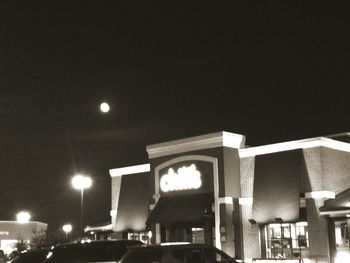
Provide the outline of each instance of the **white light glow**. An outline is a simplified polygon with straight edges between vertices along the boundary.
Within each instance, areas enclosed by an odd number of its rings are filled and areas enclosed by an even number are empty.
[[[13,251],[16,246],[16,245],[18,242],[18,240],[14,239],[2,239],[1,242],[1,249],[6,253],[4,254],[9,254]]]
[[[187,245],[191,243],[188,242],[171,242],[167,243],[162,243],[159,245],[163,246],[178,245]]]
[[[247,197],[243,198],[239,198],[239,204],[242,205],[252,205],[253,203],[253,198],[251,197]]]
[[[100,104],[100,108],[101,112],[106,113],[110,111],[110,107],[108,103],[104,102]]]
[[[327,198],[334,199],[335,197],[335,192],[331,191],[313,191],[315,192],[311,192],[305,193],[305,198],[309,198],[318,199]]]
[[[203,228],[191,228],[191,231],[194,232],[203,231]]]
[[[297,221],[296,226],[304,227],[308,226],[308,223],[306,222],[298,222]]]
[[[147,234],[150,240],[152,237],[152,231],[148,231],[148,232]]]
[[[245,260],[244,262],[264,263],[295,263],[300,262],[299,259],[288,259],[282,258],[284,259],[279,259],[275,258],[277,259],[254,259],[254,261],[252,260]],[[303,258],[303,262],[306,263],[310,263],[310,260],[306,258]]]
[[[160,182],[160,187],[163,192],[182,190],[193,189],[197,189],[201,187],[202,183],[201,179],[201,175],[194,164],[193,164],[188,167],[185,166],[178,169],[176,174],[174,170],[175,169],[169,168],[168,173],[162,176]]]
[[[232,197],[219,197],[218,199],[218,203],[221,204],[231,204],[231,205],[233,204],[233,200]]]
[[[62,228],[63,230],[66,234],[72,231],[72,225],[70,224],[65,224]]]
[[[92,182],[91,178],[86,176],[81,175],[77,175],[73,177],[71,182],[74,188],[81,190],[91,187],[92,183]]]
[[[16,217],[17,221],[18,222],[22,224],[27,223],[30,221],[31,216],[28,212],[24,211],[20,212],[19,212]]]
[[[350,262],[350,253],[347,251],[338,251],[335,258],[334,257],[334,262],[337,263],[341,263]]]
[[[48,260],[52,255],[53,254],[52,251],[49,251],[46,257]],[[52,247],[52,249],[53,249],[53,248]]]

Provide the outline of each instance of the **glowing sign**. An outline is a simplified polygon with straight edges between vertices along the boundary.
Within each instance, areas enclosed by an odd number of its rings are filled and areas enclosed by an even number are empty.
[[[163,192],[182,190],[193,189],[197,189],[201,187],[202,183],[201,179],[201,175],[194,164],[191,165],[187,167],[186,166],[182,167],[177,170],[177,174],[172,168],[169,169],[167,174],[163,175],[160,180],[160,187]]]

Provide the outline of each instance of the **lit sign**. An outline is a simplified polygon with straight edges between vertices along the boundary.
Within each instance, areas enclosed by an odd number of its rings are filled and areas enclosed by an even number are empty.
[[[201,175],[194,164],[191,165],[187,167],[186,166],[182,167],[177,170],[177,174],[172,168],[169,168],[168,173],[162,176],[160,180],[160,187],[163,192],[192,189],[197,189],[201,187],[202,183],[201,179]]]
[[[7,231],[0,231],[0,235],[4,235],[8,236],[9,234],[9,232]]]

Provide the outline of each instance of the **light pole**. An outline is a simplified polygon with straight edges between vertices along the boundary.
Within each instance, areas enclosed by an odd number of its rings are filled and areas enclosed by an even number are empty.
[[[103,113],[108,113],[110,111],[110,107],[108,103],[106,102],[104,102],[100,104],[100,111]]]
[[[69,233],[72,231],[72,225],[70,224],[64,224],[62,228],[65,233],[66,237],[67,240],[68,234]]]
[[[18,223],[22,224],[27,223],[30,221],[31,217],[30,213],[25,211],[20,211],[22,212],[17,213],[16,218]]]
[[[81,236],[82,238],[84,233],[83,226],[83,203],[84,189],[85,189],[89,188],[92,184],[92,181],[90,177],[82,175],[75,175],[72,179],[71,183],[75,189],[80,190],[81,194],[81,202],[80,221],[80,226]]]

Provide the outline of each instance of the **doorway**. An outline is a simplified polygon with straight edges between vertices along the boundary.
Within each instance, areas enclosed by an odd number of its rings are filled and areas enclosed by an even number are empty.
[[[213,230],[214,224],[209,220],[204,220],[201,222],[180,222],[172,223],[167,225],[163,225],[162,242],[185,242],[205,244],[210,245],[214,244],[213,234]]]
[[[334,222],[335,245],[335,252],[334,263],[337,263],[350,262],[350,227],[350,218],[346,218],[342,219],[335,219]]]

